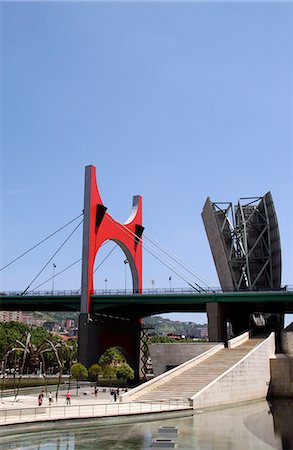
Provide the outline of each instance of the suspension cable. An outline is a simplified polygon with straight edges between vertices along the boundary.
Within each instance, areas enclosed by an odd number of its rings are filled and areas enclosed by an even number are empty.
[[[191,277],[183,272],[175,266],[172,262],[168,261],[165,257],[161,255],[155,250],[153,248],[149,249],[150,245],[145,243],[146,242],[142,242],[142,246],[157,259],[171,270],[183,280],[199,292],[204,290],[201,286],[196,283]],[[111,217],[111,216],[106,215],[108,216],[104,216],[117,225],[124,233],[135,237],[136,238],[140,239],[140,237],[130,230],[124,225],[116,222]],[[154,253],[155,253],[160,256],[155,256]],[[188,278],[190,282],[187,280]],[[197,287],[193,286],[196,285]],[[165,260],[165,262],[162,261]]]
[[[177,274],[181,279],[190,285],[190,284],[186,279],[186,275],[163,256],[160,255],[157,251],[153,249],[149,249],[150,246],[144,242],[142,242],[142,247],[158,260],[167,267],[173,272]],[[116,223],[116,224],[123,232],[129,236],[132,236],[137,238],[140,239],[140,237],[130,230],[124,225],[122,224]],[[109,215],[109,219],[114,223],[114,221]],[[179,272],[183,273],[184,277],[183,276],[179,274]],[[161,259],[163,259],[168,262],[165,262]],[[157,256],[153,253],[155,252],[158,256]],[[187,278],[191,279],[188,275]],[[173,268],[171,267],[169,266],[173,266]],[[199,285],[198,287],[201,289]]]
[[[61,245],[47,262],[34,278],[27,287],[22,293],[21,295],[24,295],[33,283],[39,276],[53,259],[56,255],[62,248],[67,242],[83,222],[83,218],[79,223],[69,235]]]
[[[193,282],[197,287],[195,287],[192,283],[187,280],[182,276],[175,270],[171,268],[168,264],[163,261],[157,256],[150,251],[150,250],[143,246],[146,251],[148,252],[174,273],[185,282],[194,289],[198,292],[200,292],[204,290],[204,289],[201,288],[197,283]]]
[[[183,261],[176,255],[154,238],[152,237],[148,234],[144,232],[144,237],[157,247],[164,253],[173,260],[185,270],[201,281],[205,286],[209,288],[211,285],[211,283],[203,277],[195,272],[192,268],[192,267],[187,264]]]
[[[118,244],[115,244],[115,245],[101,262],[95,269],[93,273],[95,273],[101,266],[111,254],[111,253],[117,248]]]
[[[82,258],[80,258],[74,262],[60,271],[58,272],[53,276],[52,276],[41,283],[30,291],[28,293],[36,291],[38,288],[50,281],[54,278],[58,276],[66,271],[81,261],[82,261]],[[99,268],[105,261],[115,249],[117,247],[117,243],[106,256],[99,265],[98,265],[94,271],[94,274]],[[81,289],[80,287],[76,292],[78,293]],[[102,246],[104,245],[103,243]]]
[[[83,259],[81,258],[80,258],[65,268],[58,272],[53,276],[49,278],[37,286],[27,293],[28,294],[35,291],[40,287],[46,283],[50,281],[64,272],[78,263]]]
[[[6,268],[24,256],[52,237],[60,231],[72,223],[84,214],[82,213],[81,213],[73,219],[48,236],[32,247],[17,257],[1,268],[0,267],[0,271],[4,270]]]
[[[161,255],[148,244],[142,241],[142,245],[145,250],[146,250],[167,267],[184,281],[195,289],[198,290],[204,290],[201,286],[196,283],[190,276],[186,274],[181,270],[176,267],[173,263],[167,260],[167,258]],[[114,221],[109,215],[109,219],[119,227],[124,233],[134,237],[140,239],[140,237],[126,227],[125,225],[114,222]],[[189,278],[189,280],[193,283],[191,284],[187,279],[185,278]],[[195,288],[194,283],[198,288],[199,289]],[[155,252],[158,256],[154,255]],[[184,275],[180,275],[180,274],[180,273]]]
[[[110,255],[115,249],[116,248],[118,244],[116,244],[110,251],[102,261],[95,269],[93,273],[95,273],[104,262]],[[100,248],[105,245],[109,243],[110,241],[111,240],[107,240],[107,241],[103,243],[100,247]],[[78,294],[81,290],[81,286],[76,292]]]

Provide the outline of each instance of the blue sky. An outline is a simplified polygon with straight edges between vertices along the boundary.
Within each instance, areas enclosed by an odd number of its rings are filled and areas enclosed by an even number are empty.
[[[143,223],[147,232],[191,266],[214,286],[219,284],[201,218],[201,210],[208,195],[214,201],[237,201],[239,197],[261,196],[271,190],[278,217],[281,236],[283,270],[282,283],[293,285],[292,255],[293,143],[292,121],[293,89],[292,84],[293,4],[284,2],[222,2],[143,2],[88,2],[1,2],[1,9],[1,237],[2,266],[80,213],[83,207],[84,166],[91,164],[96,166],[99,189],[104,203],[115,219],[125,222],[130,212],[132,195],[139,194],[143,196]],[[24,290],[72,229],[71,227],[2,272],[1,289]],[[103,288],[107,277],[109,288],[125,288],[124,254],[117,248],[95,274],[95,288]],[[144,251],[144,287],[168,287],[171,275],[173,288],[185,286],[182,280]],[[81,227],[55,259],[56,270],[60,270],[81,257]],[[78,289],[80,285],[80,264],[55,279],[55,289]],[[52,276],[52,261],[32,287]],[[110,242],[97,256],[97,265],[113,246]],[[126,272],[126,284],[130,288],[130,274]],[[51,289],[50,281],[39,289]]]

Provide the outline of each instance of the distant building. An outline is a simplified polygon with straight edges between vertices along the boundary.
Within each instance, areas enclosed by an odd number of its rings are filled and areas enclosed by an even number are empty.
[[[66,318],[64,326],[64,329],[65,327],[68,331],[71,328],[76,326],[75,320],[74,319],[70,319]]]
[[[74,337],[78,336],[78,328],[76,327],[72,327],[74,328],[70,328],[68,331],[70,337]]]
[[[197,338],[206,339],[208,336],[208,329],[207,327],[203,327],[201,328],[197,328],[195,331],[195,336],[193,336]]]
[[[22,311],[0,311],[0,322],[4,322],[13,321],[24,323],[30,326],[42,326],[45,320],[43,319],[34,317],[32,314],[26,313]]]
[[[20,311],[0,311],[0,322],[4,322],[13,321],[22,322],[23,317],[23,313]]]
[[[55,323],[56,322],[50,321],[45,321],[42,326],[45,329],[50,332],[54,332],[57,331],[57,327],[58,328]]]

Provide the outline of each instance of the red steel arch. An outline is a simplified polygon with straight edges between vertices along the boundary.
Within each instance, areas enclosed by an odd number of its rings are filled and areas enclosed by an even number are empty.
[[[129,263],[132,275],[133,287],[133,293],[142,293],[142,235],[143,231],[142,220],[142,197],[138,195],[133,197],[133,203],[131,212],[127,221],[123,224],[119,223],[108,214],[99,193],[96,180],[96,168],[91,165],[85,168],[84,214],[83,237],[82,274],[81,303],[81,313],[90,313],[91,309],[90,296],[94,289],[93,282],[94,261],[97,253],[102,244],[107,240],[112,240],[118,244],[123,251]]]

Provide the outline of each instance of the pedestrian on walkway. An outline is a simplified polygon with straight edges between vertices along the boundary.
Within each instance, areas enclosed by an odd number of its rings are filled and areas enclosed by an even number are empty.
[[[53,399],[51,391],[50,391],[48,395],[49,405],[50,406],[51,406]]]
[[[97,397],[98,391],[97,385],[94,390],[94,394],[96,398]]]
[[[71,395],[69,390],[68,389],[66,396],[66,403],[67,405],[71,405]]]
[[[43,398],[41,392],[38,396],[38,406],[42,406]]]

